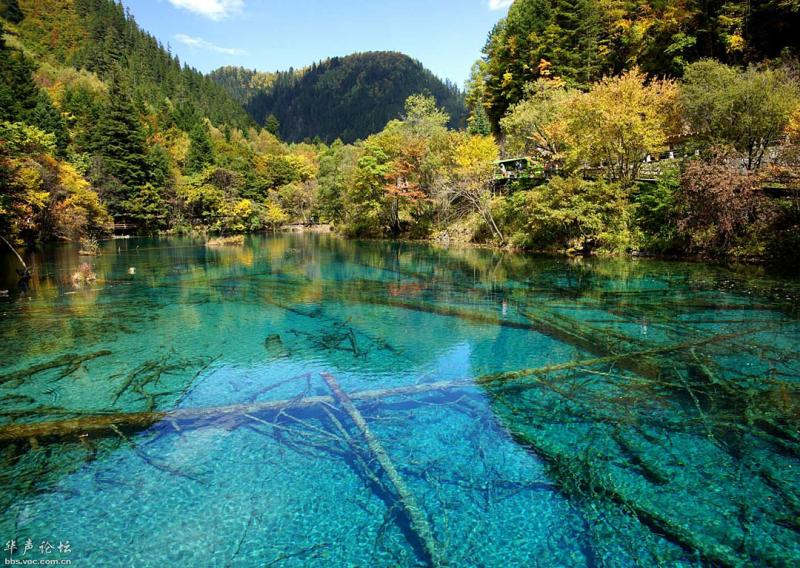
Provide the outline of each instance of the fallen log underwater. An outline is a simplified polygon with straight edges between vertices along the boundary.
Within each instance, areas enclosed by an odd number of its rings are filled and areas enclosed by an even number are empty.
[[[130,444],[121,431],[141,431],[163,422],[163,427],[176,430],[220,424],[227,427],[249,420],[258,421],[254,416],[276,417],[288,409],[319,408],[327,412],[329,406],[342,406],[343,397],[359,403],[462,389],[485,387],[487,391],[505,392],[506,386],[533,387],[541,377],[564,374],[584,368],[603,366],[618,367],[665,384],[664,368],[654,357],[715,343],[723,343],[761,330],[720,335],[647,349],[632,345],[622,354],[604,342],[596,342],[591,334],[569,329],[558,322],[539,317],[533,312],[524,312],[526,320],[507,320],[493,314],[443,305],[419,304],[399,299],[359,299],[355,302],[429,313],[479,324],[494,325],[540,333],[598,357],[541,367],[500,372],[469,380],[429,383],[391,389],[360,391],[338,396],[333,388],[334,396],[309,396],[285,400],[254,402],[218,407],[132,413],[100,412],[93,415],[61,414],[73,418],[58,421],[0,426],[0,444],[46,440],[71,442],[87,435],[115,435]],[[603,488],[607,496],[647,524],[690,550],[699,551],[705,560],[721,565],[741,565],[742,555],[726,542],[704,542],[687,527],[675,522],[670,513],[631,497],[626,488],[606,479]],[[386,473],[408,514],[413,527],[433,563],[439,550],[424,516],[416,524],[410,511],[421,511],[410,492],[397,488],[406,486],[389,459],[387,467],[379,456],[388,456],[374,436],[365,434],[356,417],[361,414],[351,401],[352,412],[346,410],[361,432],[370,447],[374,470],[376,461]],[[646,473],[649,481],[662,484],[669,483],[668,476],[648,464],[632,441],[615,430],[614,438],[624,451],[628,461]],[[508,427],[518,441],[549,462],[563,461],[565,454],[547,444],[547,440],[534,432],[518,433]],[[67,376],[76,368],[65,359],[0,378],[0,382],[20,380],[37,373],[52,370],[57,377]],[[301,316],[314,317],[301,310],[280,306]],[[702,416],[701,404],[693,402]],[[353,352],[357,357],[359,349],[353,344]],[[393,481],[389,473],[393,469],[396,475]],[[362,416],[360,422],[369,429]],[[109,355],[107,351],[94,356]],[[401,469],[403,476],[411,475]],[[792,493],[778,485],[792,497]]]
[[[364,438],[374,459],[379,463],[394,488],[415,532],[423,546],[431,564],[436,567],[442,565],[442,560],[432,530],[424,512],[417,502],[413,494],[406,485],[377,436],[373,433],[363,416],[353,403],[350,396],[342,390],[337,380],[330,373],[323,373],[322,377],[330,389],[338,403],[350,417]]]
[[[164,420],[176,424],[218,419],[224,417],[282,410],[292,408],[307,408],[322,404],[332,404],[336,402],[333,396],[314,396],[286,400],[257,402],[216,407],[125,413],[107,412],[54,421],[5,425],[0,427],[0,443],[34,439],[38,441],[50,439],[62,439],[77,435],[86,435],[113,432],[112,427],[132,429],[144,429]],[[643,376],[658,376],[657,366],[649,360],[648,356],[687,350],[695,347],[737,338],[754,332],[751,331],[717,336],[644,350],[573,361],[566,363],[490,374],[468,380],[442,381],[389,389],[360,391],[349,395],[353,400],[365,401],[444,390],[523,382],[527,378],[544,376],[553,373],[610,364],[628,369],[627,362],[632,362],[635,368],[647,367],[651,372]]]
[[[524,314],[528,321],[501,318],[492,314],[448,306],[412,302],[390,298],[386,298],[362,297],[339,298],[348,301],[420,312],[459,319],[473,323],[490,325],[535,332],[576,348],[601,358],[617,358],[617,363],[621,368],[647,378],[656,378],[661,375],[662,368],[643,355],[654,354],[661,354],[683,349],[675,346],[654,347],[651,353],[633,352],[629,354],[615,353],[595,337],[568,329],[542,318],[537,318],[531,313]],[[695,346],[707,345],[765,331],[765,329],[755,329],[735,333],[716,335],[709,338],[696,340]],[[689,346],[691,341],[683,344]]]
[[[717,335],[702,339],[612,355],[607,355],[591,359],[581,360],[534,369],[524,369],[491,374],[475,379],[475,383],[484,385],[511,382],[519,379],[582,367],[595,366],[605,364],[614,364],[648,378],[658,375],[661,370],[660,366],[650,360],[651,356],[689,350],[694,348],[739,338],[757,332],[755,331],[746,331],[735,333]]]
[[[782,561],[779,551],[765,544],[758,552],[725,534],[712,537],[713,532],[700,533],[674,518],[670,511],[661,510],[652,504],[640,499],[616,482],[608,475],[593,475],[590,483],[598,487],[599,496],[618,504],[625,510],[658,533],[687,550],[699,554],[704,563],[731,568],[750,565],[757,559],[769,566],[787,565]],[[577,456],[570,456],[554,448],[533,427],[523,431],[509,428],[509,432],[517,442],[527,447],[537,455],[553,466],[560,467],[570,464],[578,471],[588,472],[591,468]],[[579,494],[572,495],[581,499],[586,496]]]
[[[369,428],[352,401],[366,402],[462,389],[487,388],[492,398],[514,384],[526,387],[536,386],[524,378],[537,378],[566,372],[604,365],[614,366],[618,361],[628,358],[646,358],[652,355],[687,350],[706,344],[733,339],[748,332],[728,334],[612,356],[584,359],[532,369],[525,369],[488,375],[468,380],[442,381],[388,389],[359,391],[348,394],[328,383],[334,396],[311,396],[286,400],[255,402],[218,407],[185,409],[171,411],[128,413],[101,413],[58,421],[0,426],[0,445],[15,442],[37,444],[41,441],[79,442],[88,435],[113,435],[125,440],[121,432],[142,430],[161,422],[177,431],[216,424],[228,426],[253,420],[253,416],[268,414],[279,415],[287,410],[317,407],[324,409],[339,405],[351,417],[369,446],[373,463],[378,463],[387,475],[400,504],[406,511],[412,526],[432,564],[436,566],[440,553],[427,520],[375,435],[365,433]],[[722,566],[737,566],[744,556],[726,539],[710,541],[679,523],[669,514],[652,505],[640,502],[632,497],[624,487],[618,486],[609,479],[602,482],[605,496],[623,507],[660,533],[689,550],[698,551],[704,559]],[[565,455],[553,448],[535,432],[520,432],[509,424],[507,429],[518,441],[549,462],[563,462]],[[642,462],[640,452],[627,441],[623,440],[624,449],[636,466],[648,473],[651,480],[662,484],[669,482],[668,476]],[[768,555],[771,561],[777,557]]]
[[[48,371],[57,369],[61,370],[56,380],[62,379],[78,370],[83,363],[99,358],[108,356],[113,353],[107,350],[104,350],[84,355],[68,354],[57,358],[49,362],[38,364],[32,367],[0,376],[0,385],[10,382],[19,382],[34,375]]]
[[[315,396],[284,400],[257,402],[216,407],[183,409],[168,411],[139,412],[127,413],[100,413],[62,420],[21,424],[11,424],[0,427],[0,443],[24,441],[35,439],[39,441],[66,439],[85,435],[116,434],[115,429],[144,429],[164,421],[180,428],[182,422],[192,422],[215,421],[227,417],[253,415],[266,412],[274,412],[283,410],[309,408],[324,404],[331,405],[336,403],[334,396]],[[474,386],[473,382],[464,380],[427,383],[390,389],[358,391],[349,395],[351,399],[359,401],[370,401],[399,396],[406,396]]]

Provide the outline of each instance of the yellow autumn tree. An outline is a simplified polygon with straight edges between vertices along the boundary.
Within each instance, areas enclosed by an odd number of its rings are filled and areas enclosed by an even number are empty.
[[[113,225],[113,221],[101,201],[98,194],[93,190],[91,186],[75,169],[70,163],[60,163],[55,165],[57,173],[58,187],[51,190],[51,195],[59,197],[54,202],[52,213],[54,221],[54,233],[60,237],[75,240],[85,235],[97,235],[110,231]]]
[[[492,183],[495,162],[499,156],[499,149],[493,137],[484,135],[473,135],[463,132],[452,132],[452,163],[449,168],[450,174],[444,182],[439,198],[448,207],[460,207],[470,213],[478,213],[499,243],[505,243],[505,238],[493,215],[494,195]]]
[[[557,166],[562,161],[567,148],[568,140],[564,117],[566,109],[573,97],[579,92],[568,88],[561,79],[540,79],[526,86],[526,99],[512,106],[506,117],[501,120],[501,128],[506,138],[506,150],[512,154],[540,157],[547,164]]]
[[[570,160],[574,167],[583,168],[601,167],[609,180],[629,184],[636,180],[642,163],[648,154],[657,154],[666,149],[669,138],[680,132],[679,87],[673,80],[649,79],[637,68],[616,77],[608,77],[597,83],[587,92],[572,98],[566,112],[567,131],[570,143]]]
[[[72,165],[55,158],[55,143],[54,136],[35,127],[20,123],[1,122],[0,128],[0,234],[12,241],[20,241],[54,237],[76,239],[88,234],[102,234],[110,228],[111,220],[98,195]]]

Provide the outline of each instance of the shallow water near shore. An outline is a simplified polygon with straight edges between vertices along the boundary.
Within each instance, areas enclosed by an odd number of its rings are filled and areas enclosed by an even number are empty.
[[[346,241],[329,235],[250,236],[242,247],[209,248],[187,239],[134,239],[104,243],[99,257],[82,258],[67,244],[37,255],[31,290],[0,301],[0,536],[20,559],[28,537],[34,545],[27,558],[70,558],[74,566],[163,566],[183,561],[196,566],[607,566],[798,565],[800,555],[800,281],[695,264],[650,261],[547,259],[477,249],[447,250],[407,243]],[[82,262],[91,263],[99,280],[88,287],[74,288],[70,277]],[[331,387],[331,379],[347,394],[370,434]],[[25,425],[53,423],[46,434]]]

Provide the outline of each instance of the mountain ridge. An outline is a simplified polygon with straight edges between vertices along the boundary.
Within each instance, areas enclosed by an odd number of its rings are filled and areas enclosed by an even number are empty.
[[[400,117],[407,96],[418,93],[431,94],[451,117],[451,127],[463,127],[466,117],[464,95],[456,85],[438,78],[419,61],[397,51],[367,51],[327,58],[304,68],[271,73],[230,66],[214,70],[208,75],[244,106],[255,121],[264,126],[272,115],[277,119],[278,132],[283,139],[295,142],[317,138],[329,143],[338,138],[349,143],[379,131],[388,121]]]

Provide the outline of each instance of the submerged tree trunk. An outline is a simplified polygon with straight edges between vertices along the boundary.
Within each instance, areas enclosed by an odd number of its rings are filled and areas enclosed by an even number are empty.
[[[126,413],[108,413],[96,412],[86,415],[80,412],[69,413],[79,417],[45,422],[17,424],[8,424],[0,427],[0,445],[11,442],[35,439],[39,441],[77,439],[82,436],[114,434],[114,428],[130,431],[143,430],[163,421],[178,425],[184,424],[189,427],[194,424],[214,423],[223,418],[240,416],[244,421],[247,414],[256,415],[260,413],[278,412],[290,409],[310,408],[323,404],[333,405],[336,401],[333,396],[317,396],[285,400],[258,402],[217,407]],[[362,391],[350,394],[350,399],[367,401],[393,397],[427,393],[474,386],[473,382],[464,380],[427,383],[391,389]]]
[[[331,390],[338,403],[350,417],[364,438],[374,459],[380,464],[398,495],[411,524],[412,528],[419,538],[432,565],[436,567],[443,564],[434,537],[432,530],[424,512],[403,480],[380,441],[375,435],[360,412],[355,406],[350,398],[341,388],[337,380],[328,373],[323,373],[322,377]]]
[[[27,271],[28,269],[27,265],[21,256],[5,237],[4,238],[1,234],[0,236],[0,240],[1,238],[11,250],[18,259],[22,265],[25,270]]]

